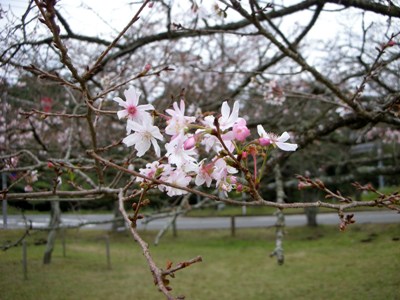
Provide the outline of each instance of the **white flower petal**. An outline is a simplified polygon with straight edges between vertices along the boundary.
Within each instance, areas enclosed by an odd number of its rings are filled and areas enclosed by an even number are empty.
[[[160,131],[158,127],[154,126],[153,126],[151,130],[150,130],[153,137],[160,140],[163,140],[163,136]]]
[[[266,137],[267,135],[267,134],[262,125],[257,125],[257,131],[260,137]]]
[[[127,117],[128,115],[128,114],[127,110],[121,110],[117,112],[117,115],[119,119],[122,119]]]
[[[138,140],[140,140],[140,136],[138,134],[134,133],[132,134],[131,134],[124,138],[122,141],[125,145],[129,147],[137,143]]]
[[[206,182],[206,178],[199,173],[198,173],[195,179],[195,182],[196,186],[200,186],[204,184]]]
[[[290,135],[286,132],[285,132],[276,140],[279,142],[286,142],[290,137]]]
[[[224,101],[222,105],[221,110],[222,118],[227,119],[229,116],[230,112],[230,108],[227,102],[228,101]]]
[[[125,101],[119,97],[116,97],[112,100],[116,102],[121,106],[125,108],[127,107],[125,106],[127,106]]]
[[[151,104],[145,104],[137,106],[137,109],[143,111],[151,110],[155,110],[154,106]]]
[[[237,121],[239,113],[239,102],[237,101],[235,101],[234,104],[231,115],[229,116],[228,123],[232,123],[233,126],[233,123]]]
[[[185,104],[183,100],[181,100],[180,103],[180,111],[183,115],[184,114],[185,108]]]
[[[150,113],[144,111],[140,111],[140,113],[137,113],[135,119],[136,122],[142,124],[153,124],[153,121],[151,116]]]
[[[150,141],[148,139],[144,139],[143,137],[135,144],[135,148],[138,152],[137,151],[137,156],[140,157],[144,155],[149,149],[151,145]]]
[[[130,87],[130,88],[124,91],[124,93],[126,100],[127,103],[133,105],[137,106],[140,95],[140,93],[137,93],[134,87]]]
[[[156,140],[155,139],[151,139],[151,143],[153,144],[154,150],[158,158],[159,156],[160,158],[160,153],[161,151],[159,146]]]
[[[138,131],[142,132],[144,130],[142,125],[136,122],[129,119],[127,121],[127,129],[128,133],[130,131],[134,131],[134,132]]]
[[[276,146],[282,150],[287,151],[295,151],[297,149],[298,145],[296,144],[287,143],[279,142],[275,142]]]

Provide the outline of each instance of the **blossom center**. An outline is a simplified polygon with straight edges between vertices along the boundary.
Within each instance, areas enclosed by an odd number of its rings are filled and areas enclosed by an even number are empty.
[[[127,106],[127,111],[129,115],[133,115],[132,116],[136,114],[137,110],[136,106],[129,106],[128,108]]]
[[[279,137],[277,137],[279,136],[273,133],[269,133],[268,136],[269,134],[269,139],[270,139],[272,143],[276,143],[277,142]]]

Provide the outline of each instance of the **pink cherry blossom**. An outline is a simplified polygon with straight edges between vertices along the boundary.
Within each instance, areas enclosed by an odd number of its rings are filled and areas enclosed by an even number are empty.
[[[143,168],[139,169],[139,173],[149,178],[155,178],[155,175],[162,170],[163,170],[163,165],[158,162],[160,161],[154,161],[154,162],[146,164],[146,168]],[[136,179],[137,182],[144,182],[145,180],[144,178],[138,177]]]
[[[211,131],[216,130],[214,124],[215,116],[206,116],[202,122],[202,124],[205,128],[205,130],[201,129],[196,131],[196,135],[197,134],[202,136],[201,144],[205,146],[205,149],[208,153],[212,148],[216,152],[220,152],[223,148],[218,138],[213,134],[206,133]],[[234,139],[234,135],[232,131],[227,131],[229,132],[221,134],[221,137],[225,145],[230,151],[234,151],[234,146],[231,141]]]
[[[237,181],[235,176],[232,176],[230,175],[226,177],[225,180],[220,182],[218,186],[218,188],[224,192],[225,196],[227,196],[227,193],[232,191],[232,189],[236,187],[236,183]]]
[[[239,118],[235,124],[233,126],[233,130],[234,138],[239,141],[243,142],[250,134],[250,130],[247,128],[246,124],[246,120],[242,118]]]
[[[269,143],[285,151],[294,151],[296,150],[298,146],[297,144],[287,143],[286,142],[290,137],[290,135],[286,132],[285,132],[280,136],[279,137],[276,135],[272,133],[267,133],[264,129],[262,125],[258,125],[257,128],[258,133],[260,137],[259,142],[261,143],[259,144],[269,145]]]
[[[214,164],[213,162],[206,164],[205,159],[200,162],[200,164],[199,169],[196,176],[195,180],[195,184],[198,186],[200,186],[204,184],[205,182],[207,187],[210,187],[213,179],[212,176],[212,174],[214,170]]]
[[[137,156],[140,157],[144,155],[149,149],[152,143],[156,154],[160,158],[160,148],[158,144],[156,139],[163,140],[163,137],[158,127],[153,126],[151,122],[143,123],[145,124],[140,124],[130,120],[128,120],[127,127],[128,132],[132,131],[134,132],[123,139],[123,143],[128,146],[134,146],[137,151]]]
[[[151,116],[148,110],[154,110],[153,105],[149,104],[142,105],[138,105],[140,94],[136,92],[136,90],[132,87],[124,91],[126,102],[119,97],[115,97],[113,100],[117,102],[121,106],[124,108],[124,109],[117,112],[119,119],[128,118],[126,119],[131,120],[141,124],[151,122]]]
[[[218,159],[215,163],[215,167],[213,171],[212,176],[216,181],[216,186],[219,187],[226,182],[227,179],[230,174],[234,174],[238,172],[238,170],[228,165],[224,159]]]

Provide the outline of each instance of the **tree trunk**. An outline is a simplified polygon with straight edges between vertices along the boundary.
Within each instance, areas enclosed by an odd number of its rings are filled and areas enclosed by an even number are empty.
[[[283,242],[285,223],[285,217],[281,209],[277,209],[275,215],[277,216],[277,220],[275,224],[276,230],[275,248],[270,255],[270,257],[276,256],[278,265],[283,265],[284,261],[284,255]],[[283,182],[281,173],[279,165],[277,164],[274,169],[275,173],[276,191],[276,203],[284,203],[285,193],[284,194]]]
[[[306,216],[307,222],[307,226],[312,227],[316,227],[318,226],[317,219],[318,208],[316,207],[305,207],[304,210]],[[313,202],[317,201],[319,196],[318,191],[312,190],[314,189],[303,190],[303,201],[306,202]]]
[[[46,247],[43,258],[43,264],[50,264],[51,262],[52,254],[56,237],[56,234],[59,226],[61,222],[61,213],[59,201],[52,201],[51,204],[51,216],[49,226],[51,228],[48,235]]]
[[[312,227],[316,227],[318,226],[317,221],[317,216],[318,208],[316,207],[306,207],[304,210],[306,215],[307,221],[307,226]]]

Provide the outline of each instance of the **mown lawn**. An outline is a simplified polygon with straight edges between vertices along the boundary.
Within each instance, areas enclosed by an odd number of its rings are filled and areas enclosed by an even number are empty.
[[[164,237],[158,247],[151,247],[153,257],[163,267],[170,260],[175,263],[201,255],[204,261],[176,273],[176,278],[171,280],[171,285],[176,296],[185,295],[187,299],[363,299],[400,299],[400,225],[380,225],[350,226],[346,232],[339,232],[337,227],[322,226],[315,229],[305,228],[288,228],[284,243],[286,263],[281,267],[268,255],[274,247],[274,229],[238,229],[235,237],[230,237],[230,230],[179,231],[176,239],[170,233]],[[51,265],[44,266],[41,262],[45,245],[33,245],[46,235],[37,232],[28,237],[28,280],[24,280],[21,265],[22,247],[16,247],[0,252],[0,300],[59,299],[164,299],[153,284],[151,275],[138,246],[127,233],[110,235],[112,270],[107,269],[104,232],[69,230],[66,236],[66,258],[62,254],[61,240],[57,243]],[[22,231],[0,230],[0,244],[16,239]],[[143,232],[143,236],[152,244],[156,232]]]

